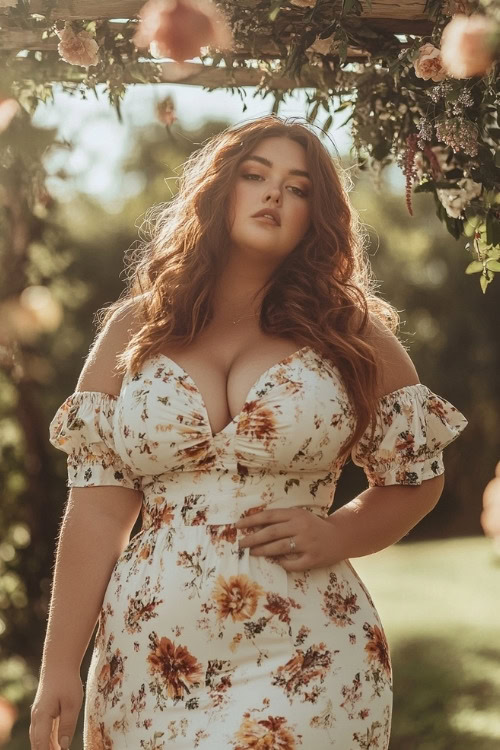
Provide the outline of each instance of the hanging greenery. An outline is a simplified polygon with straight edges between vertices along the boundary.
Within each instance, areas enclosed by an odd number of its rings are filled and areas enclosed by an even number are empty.
[[[321,108],[327,115],[323,131],[328,131],[341,112],[346,115],[342,124],[350,123],[359,168],[369,170],[379,190],[382,169],[395,161],[406,176],[406,204],[412,216],[412,193],[429,192],[434,196],[437,215],[454,239],[467,238],[465,248],[471,256],[465,273],[478,273],[483,293],[500,269],[500,141],[498,62],[500,47],[500,4],[495,0],[423,0],[420,17],[394,3],[391,18],[391,2],[344,0],[339,4],[326,0],[220,0],[170,0],[85,2],[85,12],[58,0],[0,0],[0,94],[6,108],[14,98],[26,114],[33,114],[39,102],[53,97],[53,86],[57,81],[67,92],[84,97],[102,83],[120,119],[120,103],[129,84],[179,82],[239,93],[246,110],[244,86],[257,86],[257,95],[274,97],[272,111],[278,113],[280,103],[297,88],[308,88],[308,120],[314,124]],[[185,62],[188,54],[195,58],[193,40],[174,30],[188,28],[191,17],[201,63]],[[162,115],[169,128],[176,118],[170,97]],[[8,129],[0,141],[0,166],[8,138]]]

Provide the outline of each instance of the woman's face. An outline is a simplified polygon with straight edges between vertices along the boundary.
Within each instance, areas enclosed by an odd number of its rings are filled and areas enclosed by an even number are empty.
[[[279,262],[293,250],[305,235],[310,225],[310,195],[312,183],[306,174],[307,170],[305,150],[298,142],[285,137],[269,137],[262,140],[240,164],[236,176],[235,187],[230,197],[229,208],[232,246],[234,250],[248,252],[254,257],[270,256]],[[280,221],[278,225],[261,218],[253,218],[259,210],[274,208]]]

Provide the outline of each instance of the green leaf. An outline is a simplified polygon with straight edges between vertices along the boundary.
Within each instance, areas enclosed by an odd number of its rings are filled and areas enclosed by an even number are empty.
[[[271,22],[274,22],[281,8],[281,0],[277,0],[272,6],[268,17]]]
[[[327,133],[331,126],[333,121],[333,119],[332,115],[329,115],[329,116],[326,120],[323,127],[323,132]]]
[[[500,262],[496,260],[492,259],[486,262],[487,268],[492,271],[500,272]]]
[[[307,116],[307,120],[311,123],[314,124],[314,122],[317,116],[320,104],[320,103],[317,99],[314,104],[310,114]]]
[[[344,15],[350,12],[353,8],[355,4],[356,0],[343,0],[342,5],[342,13],[340,14]]]
[[[470,274],[483,271],[483,263],[480,261],[473,261],[466,267],[465,272],[466,274]]]
[[[481,275],[480,280],[480,285],[484,295],[486,292],[487,287],[490,282],[491,281],[487,279],[485,275]]]

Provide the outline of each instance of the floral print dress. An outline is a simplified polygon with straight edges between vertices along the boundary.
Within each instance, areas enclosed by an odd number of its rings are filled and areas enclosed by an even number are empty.
[[[121,486],[143,491],[142,528],[131,540],[115,563],[102,603],[86,685],[84,729],[85,750],[327,750],[385,750],[389,745],[392,705],[392,675],[389,648],[374,602],[348,559],[327,567],[287,573],[275,557],[251,556],[248,548],[238,549],[239,536],[257,529],[235,529],[238,518],[268,508],[301,507],[323,518],[328,515],[342,468],[338,450],[355,428],[354,413],[338,370],[307,345],[264,371],[251,388],[242,411],[221,431],[212,435],[205,403],[192,378],[165,354],[152,355],[137,374],[125,373],[119,396],[93,391],[75,391],[61,405],[50,423],[50,443],[68,454],[68,487]],[[352,452],[352,460],[364,469],[369,485],[416,485],[443,472],[442,449],[460,434],[468,420],[451,404],[420,383],[401,388],[379,399],[377,430],[370,441],[369,428]]]

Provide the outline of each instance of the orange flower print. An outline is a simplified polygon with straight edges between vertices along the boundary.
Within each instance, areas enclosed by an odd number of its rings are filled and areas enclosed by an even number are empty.
[[[140,633],[142,629],[141,624],[158,616],[158,614],[155,610],[163,603],[163,599],[157,599],[148,592],[147,584],[133,596],[128,597],[128,606],[124,616],[124,621],[126,632],[130,634]]]
[[[346,684],[343,685],[341,691],[344,701],[340,704],[340,708],[343,708],[346,712],[349,720],[354,720],[355,716],[355,711],[357,704],[361,701],[363,696],[362,689],[362,685],[360,676],[360,672],[357,672],[352,679],[352,683],[350,686]]]
[[[257,607],[258,599],[264,592],[263,588],[258,584],[253,581],[245,574],[235,575],[226,580],[222,575],[218,576],[217,582],[212,595],[218,606],[218,619],[221,620],[231,615],[233,622],[246,620],[252,616],[255,612]]]
[[[290,611],[291,607],[298,609],[301,609],[301,605],[296,602],[293,598],[289,597],[286,599],[273,592],[267,592],[267,601],[264,607],[267,610],[273,615],[277,615],[279,620],[289,626],[289,633],[291,636],[291,628]]]
[[[440,419],[443,424],[446,424],[447,414],[445,407],[441,400],[436,397],[429,398],[428,406],[429,412],[436,415]]]
[[[321,691],[316,684],[309,693],[303,689],[314,680],[323,681],[330,669],[332,661],[332,652],[327,649],[325,643],[321,642],[309,647],[305,653],[301,649],[297,649],[294,657],[285,664],[277,668],[272,683],[274,685],[278,685],[284,689],[291,702],[292,696],[298,694],[303,696],[303,701],[315,703]]]
[[[94,717],[90,714],[85,733],[85,746],[92,750],[114,750],[113,745],[114,745],[113,741],[110,737],[103,722],[97,722]]]
[[[101,607],[97,630],[95,638],[95,642],[97,645],[104,644],[106,625],[108,617],[114,615],[114,611],[111,606],[109,602]]]
[[[323,593],[323,600],[322,609],[332,622],[339,626],[344,627],[348,625],[353,625],[354,621],[351,615],[356,614],[360,608],[357,602],[357,596],[352,590],[347,581],[343,578],[339,581],[336,573],[330,572],[328,585]]]
[[[176,702],[184,698],[185,693],[189,694],[192,687],[198,687],[203,674],[202,666],[186,647],[181,645],[176,646],[167,636],[159,638],[156,633],[152,631],[149,635],[151,653],[147,657],[149,672],[156,677],[160,687],[165,689],[167,698],[171,698]]]
[[[208,533],[212,544],[217,546],[221,543],[227,542],[228,543],[235,543],[237,536],[237,530],[232,522],[225,524],[206,524],[207,533]]]
[[[365,650],[368,656],[369,661],[381,667],[390,678],[391,674],[391,664],[388,644],[384,633],[378,625],[369,625],[365,623],[364,628],[366,636],[369,640],[365,646]]]
[[[353,740],[357,742],[360,750],[368,750],[371,748],[376,748],[381,747],[378,740],[381,740],[381,734],[379,730],[383,727],[380,721],[372,721],[370,727],[362,733],[357,732],[353,733]]]
[[[163,509],[161,519],[163,525],[169,525],[174,518],[174,507],[167,503]]]
[[[298,739],[301,745],[301,735],[295,737],[286,725],[286,718],[281,716],[268,716],[268,718],[259,720],[251,719],[249,714],[245,712],[243,722],[237,731],[234,742],[234,750],[296,750]]]
[[[106,700],[114,693],[118,691],[122,684],[124,675],[124,661],[119,648],[117,648],[110,658],[108,657],[99,674],[98,681],[98,690]]]
[[[414,435],[408,431],[404,431],[398,436],[398,440],[396,445],[396,449],[402,452],[406,452],[408,456],[411,456],[413,452],[414,442],[415,442]]]
[[[254,437],[256,440],[267,441],[277,437],[277,431],[276,416],[273,410],[264,406],[259,399],[245,403],[239,419],[238,430],[240,434]]]

